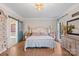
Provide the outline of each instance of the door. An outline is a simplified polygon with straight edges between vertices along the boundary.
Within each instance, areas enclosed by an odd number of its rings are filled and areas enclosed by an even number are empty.
[[[18,37],[17,39],[18,35],[17,32],[18,34],[18,21],[10,17],[9,17],[7,22],[8,22],[7,28],[8,26],[7,30],[9,31],[7,32],[8,36],[8,48],[9,48],[16,44],[17,42]]]

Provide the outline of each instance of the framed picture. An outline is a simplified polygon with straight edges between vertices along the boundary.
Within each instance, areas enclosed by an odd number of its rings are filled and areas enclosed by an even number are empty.
[[[77,19],[74,19],[67,21],[67,27],[68,25],[67,29],[67,33],[70,34],[75,35],[79,35],[79,18],[75,18]]]

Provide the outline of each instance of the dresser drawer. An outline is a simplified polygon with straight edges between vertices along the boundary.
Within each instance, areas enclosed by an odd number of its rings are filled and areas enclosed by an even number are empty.
[[[72,39],[69,40],[71,40],[70,44],[71,42],[70,48],[70,52],[74,55],[76,55],[76,41]]]
[[[63,48],[66,48],[66,43],[63,42],[62,45]]]
[[[76,41],[76,55],[79,55],[79,41]]]
[[[76,48],[79,49],[79,41],[76,41]]]
[[[66,38],[65,37],[61,37],[61,41],[63,49],[64,48],[66,48]]]
[[[76,49],[76,55],[79,56],[79,49]]]

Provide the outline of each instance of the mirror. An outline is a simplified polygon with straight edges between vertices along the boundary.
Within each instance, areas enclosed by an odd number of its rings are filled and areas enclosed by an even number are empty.
[[[67,33],[70,34],[75,35],[79,35],[79,18],[75,18],[77,19],[74,19],[67,21]]]

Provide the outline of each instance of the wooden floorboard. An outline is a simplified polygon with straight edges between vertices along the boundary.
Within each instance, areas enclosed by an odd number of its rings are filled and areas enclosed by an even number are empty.
[[[19,43],[13,47],[9,49],[1,54],[0,55],[3,56],[71,56],[71,54],[64,49],[61,48],[61,44],[57,42],[56,43],[56,47],[53,52],[53,49],[47,48],[27,48],[26,53],[24,50],[24,45],[25,41],[23,41]]]

